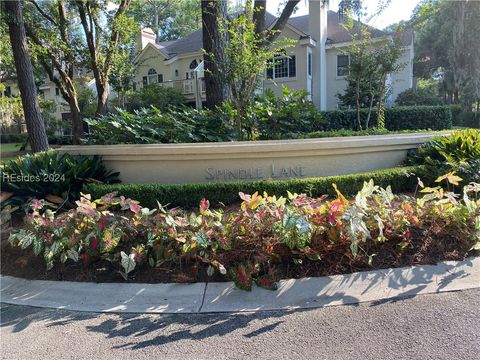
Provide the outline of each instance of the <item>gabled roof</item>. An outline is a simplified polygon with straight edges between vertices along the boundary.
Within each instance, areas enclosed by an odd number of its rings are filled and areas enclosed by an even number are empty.
[[[203,43],[202,30],[200,29],[178,40],[163,42],[155,44],[158,49],[169,58],[183,54],[202,51]],[[328,11],[327,16],[327,43],[332,44],[344,43],[351,41],[352,35],[358,32],[358,28],[354,27],[351,31],[347,31],[341,24],[338,13],[333,11]],[[308,14],[303,16],[289,18],[287,25],[302,36],[309,36]],[[390,35],[386,32],[372,27],[369,27],[373,38]],[[406,45],[411,44],[412,35],[412,31],[404,33],[404,41]],[[276,18],[273,14],[267,13],[266,18],[266,23],[272,25]]]

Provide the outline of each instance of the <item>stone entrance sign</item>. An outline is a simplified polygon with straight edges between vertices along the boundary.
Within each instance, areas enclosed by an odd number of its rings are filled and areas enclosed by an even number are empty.
[[[120,179],[125,183],[186,183],[260,180],[265,179],[281,179],[315,177],[356,173],[394,167],[401,164],[405,159],[408,150],[416,148],[434,135],[433,133],[407,134],[313,139],[270,141],[181,144],[124,145],[104,145],[64,146],[56,150],[72,154],[99,155],[103,157],[107,168],[120,172]]]

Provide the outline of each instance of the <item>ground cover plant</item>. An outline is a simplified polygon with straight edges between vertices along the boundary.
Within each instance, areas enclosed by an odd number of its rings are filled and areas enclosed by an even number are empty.
[[[112,194],[93,201],[89,195],[83,195],[76,203],[77,207],[66,212],[55,212],[48,208],[44,200],[33,200],[23,228],[10,229],[9,241],[15,248],[17,260],[2,259],[2,272],[17,274],[23,269],[35,269],[38,278],[38,259],[43,259],[43,266],[60,279],[69,278],[69,270],[75,280],[98,280],[99,273],[111,273],[110,280],[133,280],[190,282],[201,279],[233,280],[240,289],[250,290],[253,283],[274,290],[277,279],[288,277],[327,275],[376,268],[434,262],[445,259],[462,259],[480,248],[480,185],[472,183],[462,188],[458,187],[459,178],[452,172],[437,179],[437,187],[424,187],[420,180],[417,196],[394,195],[390,187],[381,188],[369,180],[353,198],[347,199],[334,184],[335,197],[313,197],[289,193],[287,197],[240,193],[241,205],[230,209],[211,209],[209,201],[203,198],[197,212],[189,212],[179,208],[167,209],[159,204],[155,210],[143,207],[136,201]],[[445,181],[448,191],[439,185]],[[55,266],[60,272],[51,271]]]

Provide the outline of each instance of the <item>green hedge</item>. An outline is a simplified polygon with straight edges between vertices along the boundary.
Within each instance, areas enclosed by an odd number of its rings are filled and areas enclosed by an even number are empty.
[[[269,180],[249,182],[229,182],[207,183],[175,185],[163,184],[112,184],[108,185],[98,184],[89,184],[84,188],[84,192],[91,194],[94,199],[112,192],[137,200],[144,206],[152,208],[157,206],[157,201],[162,204],[170,204],[170,206],[179,206],[187,208],[197,207],[202,198],[206,198],[213,204],[217,205],[222,203],[226,205],[240,202],[238,192],[250,193],[266,191],[269,195],[286,195],[287,191],[294,193],[305,193],[310,196],[319,196],[323,194],[333,194],[332,184],[336,183],[341,191],[347,195],[355,194],[362,186],[364,181],[371,179],[378,185],[384,187],[391,186],[394,192],[410,192],[414,190],[417,182],[416,176],[422,177],[424,168],[420,166],[380,170],[366,173],[316,178],[281,180]],[[406,174],[416,174],[410,176]]]
[[[319,131],[308,133],[291,134],[291,137],[285,137],[285,139],[302,139],[317,138],[340,137],[360,136],[381,135],[404,134],[410,134],[429,133],[433,131],[429,129],[423,130],[407,130],[391,131],[386,129],[374,128],[370,128],[367,130],[355,130],[343,129],[331,131]]]
[[[462,127],[475,128],[480,128],[480,113],[474,112],[461,112],[461,113],[457,115],[456,121],[454,125]]]
[[[0,143],[25,143],[28,137],[27,133],[15,134],[16,133],[11,134],[5,133],[6,134],[1,133],[0,136]],[[54,135],[48,135],[48,140],[50,145],[72,145],[72,136]]]
[[[0,135],[0,142],[3,143],[24,143],[27,139],[27,134],[25,133],[19,134],[11,133],[13,134],[3,133],[1,134]]]
[[[387,108],[385,114],[385,127],[389,130],[397,131],[398,130],[417,130],[426,129],[439,130],[450,129],[452,126],[452,114],[450,106],[416,106],[414,107],[401,107]],[[335,110],[333,111],[327,111],[323,112],[326,123],[321,126],[320,130],[356,129],[356,110]],[[362,123],[364,128],[368,112],[368,109],[361,109],[361,115]],[[370,127],[376,126],[376,111],[372,111],[370,122]]]

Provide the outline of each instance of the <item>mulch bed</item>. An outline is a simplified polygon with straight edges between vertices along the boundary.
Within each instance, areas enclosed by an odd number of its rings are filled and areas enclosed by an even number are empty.
[[[368,254],[374,254],[373,263],[369,266],[367,256],[361,254],[354,259],[351,255],[348,243],[333,245],[329,243],[323,244],[328,252],[319,261],[305,261],[301,264],[276,264],[277,279],[324,276],[395,267],[425,264],[433,264],[446,260],[461,260],[469,256],[478,255],[479,252],[470,251],[472,244],[466,239],[460,239],[440,229],[434,236],[416,232],[412,228],[411,241],[407,248],[399,252],[399,241],[388,241],[381,244],[377,242],[369,241],[361,245]],[[107,261],[100,261],[86,265],[81,262],[75,263],[69,259],[65,264],[57,262],[52,270],[46,271],[43,256],[34,256],[32,249],[24,250],[17,247],[12,247],[6,239],[7,234],[3,234],[1,246],[1,274],[30,279],[102,282],[126,282],[119,273],[118,268],[113,266]],[[129,282],[148,283],[181,282],[202,281],[215,282],[230,281],[227,277],[216,273],[213,277],[208,277],[206,273],[206,267],[199,269],[188,264],[182,266],[153,268],[147,265],[137,267],[129,276]]]

